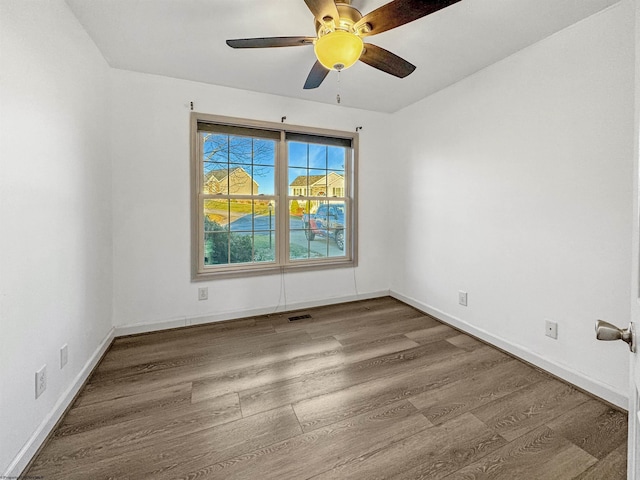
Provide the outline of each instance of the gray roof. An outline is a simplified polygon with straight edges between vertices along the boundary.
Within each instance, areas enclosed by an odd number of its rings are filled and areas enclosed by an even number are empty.
[[[217,181],[221,181],[227,177],[227,176],[235,171],[240,170],[245,171],[240,167],[236,167],[231,169],[231,171],[225,168],[221,169],[217,169],[211,170],[205,174],[205,183],[210,181],[213,176]]]
[[[290,186],[307,186],[307,179],[309,179],[309,185],[313,185],[313,184],[326,177],[326,175],[312,175],[308,176],[302,175],[294,179]]]

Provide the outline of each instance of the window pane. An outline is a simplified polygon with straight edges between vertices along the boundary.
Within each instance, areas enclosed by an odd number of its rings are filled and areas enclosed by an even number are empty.
[[[217,228],[214,230],[218,230],[222,229],[226,231],[229,229],[229,201],[224,199],[209,199],[204,201],[205,229],[205,233],[207,230],[207,222],[211,223],[211,227],[216,226],[221,228]]]
[[[228,175],[228,163],[223,163],[205,162],[203,165],[203,175],[202,179],[203,183],[203,193],[208,194],[220,194],[226,191],[226,179]]]
[[[329,246],[328,256],[333,257],[338,257],[345,256],[345,245],[348,222],[346,204],[342,201],[330,201],[326,203],[327,216],[326,214],[329,236],[332,241]]]
[[[258,185],[251,175],[252,169],[251,165],[219,163],[206,162],[204,165],[203,188],[203,193],[209,194],[240,195],[246,195],[257,194],[258,189]],[[269,169],[269,167],[261,167]]]
[[[289,190],[289,196],[344,196],[345,170],[345,163],[348,148],[343,147],[303,143],[290,141],[288,145],[289,149],[289,170],[288,174]]]
[[[275,233],[272,231],[267,231],[259,232],[257,230],[254,234],[254,262],[275,262]]]
[[[237,136],[229,136],[229,162],[244,165],[251,164],[253,156],[253,140],[251,137]]]
[[[252,170],[253,186],[253,195],[275,195],[275,168],[271,166],[259,165],[254,165]]]
[[[288,142],[288,163],[290,167],[301,167],[308,168],[308,144],[304,143],[296,142]]]
[[[304,196],[308,195],[308,170],[305,168],[289,168],[289,176],[288,180],[289,186],[289,194],[293,196],[297,196],[301,195]]]
[[[253,195],[264,194],[273,195],[275,190],[274,172],[276,145],[276,141],[241,136],[207,133],[201,133],[203,140],[203,192],[209,194],[234,194]]]
[[[258,165],[225,164],[208,162],[204,164],[203,189],[203,193],[209,194],[242,195],[274,195],[275,191],[275,167]]]
[[[309,191],[308,195],[313,196],[327,196],[327,174],[326,170],[311,169],[308,171]]]
[[[208,227],[206,217],[205,218],[204,251],[204,265],[228,264],[228,239],[229,235],[228,232],[218,232],[214,230],[207,231]]]
[[[253,221],[254,225],[254,230],[258,231],[275,230],[276,220],[276,213],[275,202],[271,200],[256,200],[254,203],[254,217]]]
[[[327,168],[330,170],[344,170],[345,168],[347,149],[343,147],[336,147],[332,146],[328,147],[327,162]]]
[[[313,255],[310,249],[311,241],[305,237],[306,231],[301,229],[290,229],[290,245],[289,258],[292,260],[306,259]]]
[[[253,228],[253,202],[250,200],[239,200],[233,199],[228,201],[229,203],[229,230],[237,232],[251,232]]]
[[[305,204],[311,205],[309,201],[294,199],[289,202],[289,208],[290,214],[289,218],[290,236],[290,259],[305,259],[309,258],[310,254],[309,238],[311,233],[308,227],[308,216],[304,214]]]
[[[327,257],[328,243],[328,239],[316,234],[311,230],[298,229],[294,230],[290,230],[290,259],[295,260],[319,258]]]
[[[309,144],[309,167],[312,168],[327,169],[327,151],[328,147],[324,145]]]
[[[201,132],[201,136],[203,140],[203,162],[228,162],[229,147],[228,142],[228,136],[223,134],[217,134],[205,132]]]
[[[251,195],[253,190],[253,184],[254,182],[250,174],[251,170],[250,166],[242,166],[238,164],[230,164],[228,170],[228,174],[222,181],[223,185],[222,188],[224,189],[222,193],[232,195]],[[248,168],[249,172],[245,169]]]
[[[294,199],[289,201],[289,208],[290,222],[291,228],[298,228],[301,221],[302,223],[302,217],[306,210],[307,211],[308,206],[306,201],[302,199]],[[295,222],[299,223],[296,226]],[[309,204],[310,207],[310,201]]]
[[[232,232],[229,237],[230,241],[230,263],[248,263],[252,262],[253,252],[252,232]]]
[[[276,142],[272,140],[254,139],[254,164],[262,165],[266,165],[275,166]]]
[[[335,257],[344,257],[346,220],[345,206],[343,202],[331,202],[294,199],[290,201],[289,207],[290,213],[290,260],[296,260],[310,258]],[[294,215],[294,211],[299,212],[311,207],[311,214]],[[304,208],[300,206],[304,203]]]
[[[341,171],[329,171],[327,177],[327,196],[334,197],[340,197],[344,196],[344,188],[345,182],[344,171],[340,170]]]
[[[276,203],[272,200],[258,200],[254,202],[254,216],[253,220],[254,230],[253,234],[254,246],[254,261],[259,262],[275,262],[276,218]]]
[[[204,200],[204,221],[205,265],[232,263],[275,262],[276,222],[276,213],[275,204],[272,200],[220,199]]]
[[[241,195],[256,195],[260,194],[273,195],[275,182],[274,179],[274,168],[267,166],[257,166],[234,164],[205,163],[204,167],[203,188],[203,193],[208,194]]]

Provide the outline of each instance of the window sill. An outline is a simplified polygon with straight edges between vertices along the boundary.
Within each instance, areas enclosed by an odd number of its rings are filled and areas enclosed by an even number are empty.
[[[228,267],[226,266],[214,269],[209,269],[202,271],[195,272],[192,276],[191,282],[198,282],[226,278],[253,277],[257,276],[309,271],[343,268],[352,268],[357,267],[357,261],[352,259],[344,260],[328,261],[324,260],[317,262],[307,260],[299,264],[275,265],[245,266],[247,265]]]

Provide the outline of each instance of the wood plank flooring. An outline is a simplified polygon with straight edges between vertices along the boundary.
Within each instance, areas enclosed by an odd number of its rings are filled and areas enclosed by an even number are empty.
[[[306,310],[313,318],[289,322],[292,312],[116,339],[75,402],[24,475],[46,479],[368,479],[602,479],[626,479],[626,415],[564,383],[391,298],[387,297]]]

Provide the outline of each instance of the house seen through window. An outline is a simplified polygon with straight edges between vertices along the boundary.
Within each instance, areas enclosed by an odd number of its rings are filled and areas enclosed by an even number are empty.
[[[227,273],[238,274],[281,269],[355,265],[355,184],[356,134],[298,127],[283,129],[282,125],[251,122],[251,126],[238,124],[237,120],[193,114],[192,122],[194,175],[193,253],[194,279]]]

